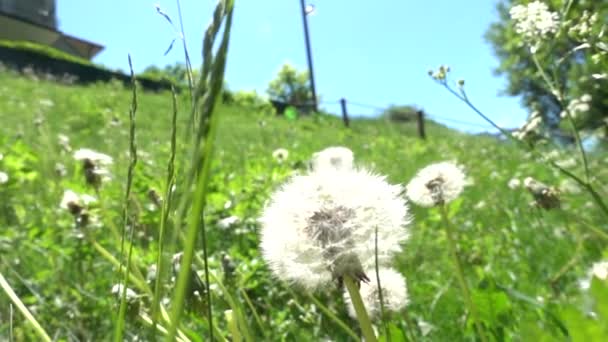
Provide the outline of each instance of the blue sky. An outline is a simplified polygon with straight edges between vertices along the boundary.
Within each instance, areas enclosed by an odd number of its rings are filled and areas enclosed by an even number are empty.
[[[499,95],[506,81],[493,75],[492,69],[499,65],[483,35],[490,23],[496,20],[495,1],[481,0],[458,1],[450,0],[422,1],[387,0],[368,1],[346,0],[310,0],[317,10],[309,19],[317,91],[325,102],[333,102],[343,97],[350,101],[382,108],[392,104],[414,104],[423,108],[429,115],[451,120],[437,120],[455,128],[474,132],[486,130],[487,124],[479,117],[428,77],[427,71],[443,64],[451,66],[453,79],[464,78],[468,95],[479,108],[504,127],[520,126],[527,116],[518,99]],[[93,61],[113,68],[128,69],[127,52],[132,55],[137,72],[150,65],[162,66],[183,60],[183,50],[177,44],[167,56],[163,54],[177,33],[155,10],[156,3],[178,23],[176,1],[122,0],[91,1],[73,0],[58,0],[59,30],[104,45],[105,49]],[[229,87],[234,90],[255,90],[264,94],[267,85],[285,61],[303,69],[307,67],[299,0],[237,0],[226,77]],[[194,66],[201,63],[200,52],[203,32],[209,22],[214,1],[181,1],[186,39]],[[378,112],[374,109],[350,105],[349,112],[355,115],[371,115]],[[338,105],[322,104],[329,111],[339,113]],[[475,123],[481,126],[456,124],[452,120]]]

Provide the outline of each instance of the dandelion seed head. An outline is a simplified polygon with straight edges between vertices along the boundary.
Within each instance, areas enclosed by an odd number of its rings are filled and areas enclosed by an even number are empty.
[[[335,146],[333,147],[329,147],[323,150],[313,154],[311,161],[311,166],[313,170],[320,171],[325,169],[348,170],[353,168],[354,160],[354,154],[350,149],[340,146]]]
[[[461,167],[453,162],[440,162],[428,166],[419,171],[413,179],[409,183],[406,188],[407,197],[415,203],[424,207],[431,207],[443,203],[451,202],[461,194],[466,184],[466,177]]]
[[[96,164],[104,165],[108,165],[113,163],[113,158],[105,154],[86,148],[82,148],[75,151],[74,155],[74,159],[79,160],[88,160]]]
[[[69,190],[65,190],[62,198],[60,204],[60,208],[71,211],[74,205],[78,205],[79,206],[81,205],[81,201],[80,196],[73,191],[68,189]]]
[[[408,237],[407,225],[410,221],[407,204],[404,199],[400,198],[401,187],[389,184],[384,177],[373,174],[363,169],[334,169],[325,167],[307,174],[294,176],[277,191],[273,194],[260,219],[262,225],[261,238],[261,247],[263,256],[276,276],[282,280],[300,285],[306,289],[313,290],[323,287],[333,279],[340,276],[345,272],[354,272],[363,277],[362,270],[374,266],[375,235],[376,227],[378,231],[378,245],[383,247],[377,252],[380,263],[387,263],[393,255],[401,250],[401,245]]]
[[[4,184],[8,182],[9,178],[8,174],[4,172],[0,171],[0,184]]]
[[[393,269],[389,268],[380,268],[378,273],[382,290],[383,303],[385,311],[390,312],[397,312],[405,308],[409,301],[405,278],[399,273]],[[375,269],[370,269],[367,272],[371,279],[368,283],[361,283],[360,292],[365,307],[371,319],[380,318],[382,312],[381,308],[377,279],[375,273]],[[356,318],[356,314],[349,294],[345,292],[344,299],[347,304],[349,313],[351,317]]]
[[[288,150],[283,148],[279,148],[274,151],[273,151],[272,155],[275,160],[280,163],[284,161],[288,158],[289,154]]]

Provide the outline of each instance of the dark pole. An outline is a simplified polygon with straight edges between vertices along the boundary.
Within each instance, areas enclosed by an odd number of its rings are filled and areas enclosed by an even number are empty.
[[[342,116],[345,127],[349,127],[349,120],[348,116],[347,109],[346,99],[342,98],[340,101],[342,109]]]
[[[317,111],[317,101],[315,85],[312,59],[310,41],[309,33],[308,29],[307,16],[304,0],[300,0],[301,3],[301,7],[303,22],[305,39],[307,55],[308,68],[311,86],[312,95],[313,99],[313,108],[316,113]]]
[[[419,136],[421,139],[425,139],[426,138],[424,124],[424,113],[422,110],[418,110],[417,112],[418,132]]]

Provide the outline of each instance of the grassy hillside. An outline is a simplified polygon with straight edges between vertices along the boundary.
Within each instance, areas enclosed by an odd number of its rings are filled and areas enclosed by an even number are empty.
[[[253,340],[351,340],[348,334],[304,293],[273,278],[260,255],[257,217],[273,191],[294,172],[304,172],[312,153],[330,146],[346,146],[354,152],[356,163],[386,175],[391,183],[407,184],[420,168],[437,161],[453,160],[464,166],[469,182],[462,196],[449,206],[449,217],[458,234],[460,256],[482,322],[493,340],[529,340],[531,336],[561,339],[587,330],[600,331],[607,326],[590,329],[582,311],[578,281],[586,276],[590,266],[601,259],[607,243],[606,217],[595,207],[590,196],[560,174],[514,146],[490,138],[469,136],[429,122],[426,141],[418,139],[413,126],[370,119],[353,121],[350,130],[343,127],[339,118],[319,115],[293,121],[237,106],[220,106],[216,112],[220,118],[207,208],[204,217],[207,227],[211,270],[214,320],[221,334],[231,337],[223,311],[240,307]],[[119,278],[112,258],[121,255],[120,237],[128,161],[130,90],[119,84],[100,84],[86,87],[61,85],[31,80],[6,71],[0,73],[0,170],[8,174],[8,182],[0,185],[0,272],[45,330],[59,340],[108,340],[113,334],[118,302],[110,291]],[[472,339],[473,327],[467,316],[438,210],[411,206],[414,222],[408,227],[411,237],[397,259],[398,271],[407,278],[410,306],[391,320],[394,341],[405,340],[401,331],[414,340],[451,341]],[[145,279],[149,266],[155,263],[161,212],[149,192],[163,193],[169,156],[172,106],[170,93],[139,93],[136,123],[136,141],[139,159],[134,175],[135,199],[128,219],[134,230],[134,264]],[[100,187],[99,192],[85,184],[80,164],[71,156],[78,148],[90,148],[115,158],[110,168],[111,180]],[[529,205],[533,197],[522,187],[508,188],[508,182],[529,176],[561,189],[561,209],[546,211]],[[13,308],[4,293],[0,297],[0,339],[36,340],[30,324]],[[97,197],[90,214],[98,218],[83,231],[76,228],[71,214],[59,207],[65,189]],[[182,177],[189,147],[188,98],[178,97],[177,151],[176,172]],[[316,298],[350,327],[358,325],[349,317],[338,289],[325,293],[315,293]],[[207,335],[204,310],[194,304],[182,327],[193,341]],[[597,153],[589,157],[600,194],[608,194],[607,156]],[[127,321],[127,338],[149,340],[155,334],[135,312]],[[181,250],[172,208],[164,260]],[[568,169],[577,172],[582,168],[570,150],[558,150],[552,157],[569,164]],[[142,315],[150,315],[150,295],[135,287]],[[278,162],[271,154],[280,147],[290,152],[285,162]],[[239,221],[226,229],[219,221],[227,217],[237,216]],[[170,308],[171,279],[169,275],[164,281]],[[221,267],[224,256],[231,257],[234,269]]]

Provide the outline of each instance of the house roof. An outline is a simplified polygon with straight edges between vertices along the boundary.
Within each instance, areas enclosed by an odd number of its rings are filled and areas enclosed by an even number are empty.
[[[104,46],[63,33],[50,27],[16,15],[2,11],[0,11],[0,27],[3,27],[0,31],[0,39],[13,40],[26,40],[54,47],[58,49],[82,58],[91,59],[105,48]]]

